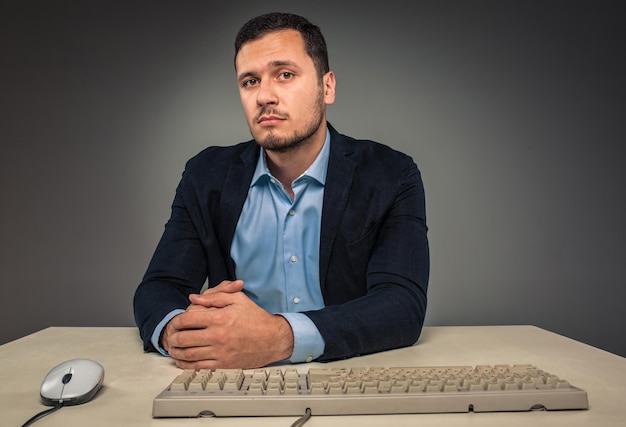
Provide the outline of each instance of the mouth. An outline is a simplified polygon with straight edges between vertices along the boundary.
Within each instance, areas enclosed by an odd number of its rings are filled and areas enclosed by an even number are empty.
[[[264,116],[261,116],[257,121],[258,124],[262,126],[274,126],[278,124],[279,124],[285,120],[285,118],[279,116],[273,115],[268,115]]]

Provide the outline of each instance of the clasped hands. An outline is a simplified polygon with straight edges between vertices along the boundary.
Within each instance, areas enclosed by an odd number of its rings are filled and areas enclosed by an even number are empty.
[[[261,308],[242,292],[244,284],[242,280],[222,281],[218,286],[208,289],[202,294],[190,294],[189,299],[191,303],[185,312],[178,315],[171,319],[164,329],[161,338],[161,345],[176,362],[177,366],[183,369],[251,368],[262,367],[274,362],[289,358],[293,350],[293,333],[287,320],[279,315],[274,315]]]

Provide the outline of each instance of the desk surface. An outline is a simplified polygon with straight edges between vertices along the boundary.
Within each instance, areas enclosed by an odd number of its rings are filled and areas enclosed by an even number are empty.
[[[408,366],[459,365],[530,363],[568,380],[574,385],[587,391],[590,409],[586,411],[440,414],[362,416],[314,416],[306,423],[306,427],[345,425],[358,422],[361,427],[387,425],[402,426],[426,425],[431,426],[523,426],[561,425],[576,426],[622,426],[626,417],[626,359],[533,326],[490,326],[486,327],[425,327],[417,346],[331,363],[324,366]],[[34,427],[109,426],[242,426],[242,418],[188,419],[151,419],[152,399],[167,386],[179,371],[169,359],[153,353],[144,354],[136,328],[65,328],[53,327],[0,346],[0,411],[4,425],[20,426],[33,415],[45,409],[38,398],[41,380],[52,367],[65,360],[79,357],[90,358],[100,362],[105,368],[104,387],[92,401],[83,405],[65,408],[36,422]],[[296,419],[289,417],[271,418],[245,418],[245,426],[289,426]],[[304,369],[318,364],[298,365]]]

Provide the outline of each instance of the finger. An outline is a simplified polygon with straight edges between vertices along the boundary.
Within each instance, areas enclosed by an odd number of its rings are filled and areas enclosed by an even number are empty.
[[[214,287],[209,288],[202,294],[210,294],[220,292],[234,293],[242,290],[244,286],[243,280],[239,280],[229,281],[226,280],[221,282],[221,283]]]
[[[185,348],[175,347],[170,351],[169,355],[173,358],[180,362],[194,363],[201,361],[212,361],[214,358],[212,354],[213,350],[211,346],[203,346],[201,347],[197,347]]]
[[[198,360],[210,358],[206,357],[216,350],[221,343],[218,337],[213,334],[214,327],[207,327],[207,328],[184,330],[175,332],[169,336],[168,342],[173,351],[170,355],[183,360]]]
[[[219,293],[201,294],[203,295],[193,294],[189,294],[189,299],[192,304],[198,306],[202,306],[206,308],[223,308],[236,302],[240,294],[227,293],[223,292],[217,292]]]
[[[219,322],[219,315],[217,319],[215,317],[217,310],[214,308],[208,308],[203,306],[195,305],[189,307],[187,311],[176,316],[168,323],[169,331],[176,333],[191,330],[205,329]]]
[[[206,311],[206,310],[210,309],[210,307],[206,307],[202,305],[195,304],[191,304],[187,307],[186,311],[188,312],[193,311]]]

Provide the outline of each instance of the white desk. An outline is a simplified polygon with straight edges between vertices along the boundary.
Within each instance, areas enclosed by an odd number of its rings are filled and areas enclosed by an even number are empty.
[[[530,326],[492,326],[488,327],[426,327],[418,344],[412,347],[331,363],[335,366],[414,366],[530,363],[570,381],[574,385],[587,390],[590,409],[586,411],[396,415],[374,416],[313,416],[304,427],[359,425],[363,427],[386,425],[401,426],[532,426],[623,426],[626,422],[626,359],[544,330]],[[5,426],[20,426],[32,416],[46,408],[39,401],[39,390],[42,378],[55,365],[68,359],[82,357],[99,361],[105,368],[104,387],[92,401],[80,406],[66,407],[36,422],[33,427],[112,426],[183,426],[187,427],[254,426],[288,427],[296,419],[289,417],[263,418],[151,419],[152,399],[167,386],[179,371],[168,358],[143,352],[136,328],[63,328],[53,327],[0,346],[0,418]],[[298,366],[305,368],[316,364]]]

